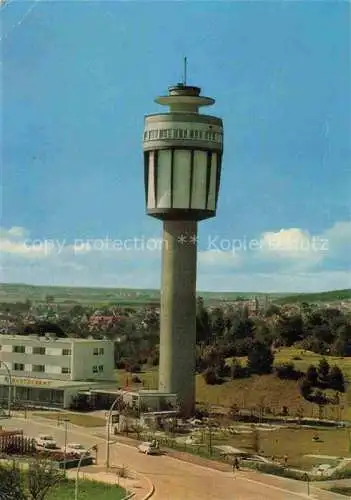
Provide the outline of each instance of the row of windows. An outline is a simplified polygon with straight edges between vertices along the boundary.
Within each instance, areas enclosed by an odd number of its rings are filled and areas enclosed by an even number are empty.
[[[144,132],[144,140],[171,139],[202,139],[215,142],[222,143],[223,141],[223,134],[219,132],[208,131],[189,129],[181,129],[177,128],[173,129],[169,128],[170,129],[157,129],[149,130]]]
[[[46,348],[44,347],[32,347],[31,349],[31,353],[35,355],[45,355],[46,353]],[[22,354],[26,352],[26,350],[25,346],[21,345],[14,345],[12,348],[12,352],[15,353],[22,353]],[[71,349],[62,349],[61,354],[64,356],[70,356],[72,353]],[[0,351],[1,349],[2,345],[1,347],[0,345]]]
[[[32,347],[32,351],[31,352],[32,354],[41,355],[45,355],[46,353],[46,348],[44,347]],[[25,346],[19,345],[14,345],[12,349],[13,354],[14,353],[25,353]],[[93,351],[93,355],[104,355],[104,348],[94,348]],[[62,349],[62,355],[65,356],[70,356],[72,353],[71,349]],[[0,344],[0,351],[2,346]]]
[[[34,372],[39,373],[43,373],[47,370],[45,370],[45,365],[31,365],[31,371]],[[21,363],[14,363],[12,369],[14,371],[25,371],[25,365]],[[103,365],[94,365],[92,368],[93,373],[101,373],[105,370],[104,369]],[[64,374],[69,374],[71,373],[71,369],[67,367],[62,367],[61,369],[61,373]]]
[[[45,365],[31,365],[31,371],[34,372],[45,372]],[[13,366],[13,371],[24,371],[25,369],[25,365],[21,363],[14,363]]]
[[[31,371],[34,372],[39,373],[43,373],[47,370],[45,370],[45,365],[31,365]],[[13,366],[12,370],[15,371],[25,371],[25,365],[21,363],[14,363]],[[69,374],[71,373],[71,369],[67,367],[62,367],[61,369],[61,373],[64,374]]]

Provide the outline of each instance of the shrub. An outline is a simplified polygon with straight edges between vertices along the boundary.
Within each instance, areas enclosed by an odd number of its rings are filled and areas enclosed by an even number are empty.
[[[131,373],[139,373],[141,372],[141,368],[140,364],[136,363],[130,363],[126,368],[127,371]]]
[[[311,382],[305,378],[306,379],[303,379],[300,385],[300,391],[301,395],[305,400],[310,401],[311,401],[312,387]]]
[[[343,373],[340,368],[336,365],[335,365],[330,369],[328,382],[329,388],[330,388],[336,391],[344,393],[345,391],[345,382]]]
[[[286,362],[288,363],[283,363],[276,366],[275,368],[275,372],[277,376],[281,379],[292,380],[297,380],[302,377],[303,373],[295,369],[294,364],[291,362]]]
[[[233,360],[233,364],[230,368],[230,374],[232,379],[247,378],[250,374],[246,366],[242,366],[240,362],[236,360]]]
[[[306,378],[308,382],[309,382],[311,386],[316,386],[318,382],[318,372],[315,366],[314,365],[310,365],[307,370],[306,374]]]
[[[126,361],[122,359],[116,362],[116,368],[119,369],[125,369],[126,367]]]
[[[274,360],[274,356],[271,350],[270,346],[264,343],[256,341],[252,346],[251,350],[248,354],[248,360],[247,365],[250,373],[257,374],[261,375],[271,373]]]
[[[215,369],[210,367],[204,371],[203,376],[205,380],[206,384],[211,385],[219,384],[221,381],[218,377]]]
[[[158,366],[159,364],[159,355],[160,354],[156,353],[152,355],[147,359],[147,364],[150,366]]]

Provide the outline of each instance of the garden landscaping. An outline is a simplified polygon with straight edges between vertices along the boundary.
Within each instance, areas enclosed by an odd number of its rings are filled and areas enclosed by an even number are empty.
[[[94,481],[81,479],[79,482],[79,500],[90,500],[97,498],[100,500],[122,500],[126,495],[126,491],[118,485],[112,485]],[[74,500],[75,486],[75,480],[64,480],[50,490],[46,499],[47,500]]]

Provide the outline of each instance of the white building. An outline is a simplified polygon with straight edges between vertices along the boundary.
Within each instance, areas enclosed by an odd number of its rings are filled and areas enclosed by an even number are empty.
[[[8,371],[11,375],[12,395],[13,400],[32,402],[39,402],[53,406],[68,407],[72,399],[79,391],[102,387],[110,387],[114,377],[114,346],[112,341],[104,340],[65,338],[57,338],[49,335],[45,337],[14,335],[0,335],[0,401],[7,398],[9,382]]]

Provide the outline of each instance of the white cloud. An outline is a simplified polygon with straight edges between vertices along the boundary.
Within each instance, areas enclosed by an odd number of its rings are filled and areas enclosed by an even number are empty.
[[[238,253],[232,252],[227,252],[219,250],[211,250],[199,251],[198,254],[198,263],[200,268],[213,265],[217,267],[228,267],[228,266],[236,268],[240,266],[241,262],[241,258]]]
[[[261,260],[285,261],[287,266],[292,266],[296,269],[309,269],[322,262],[328,251],[328,241],[320,236],[313,236],[308,232],[298,228],[291,228],[289,229],[281,229],[276,232],[266,232],[261,235],[260,244],[260,251],[256,256]]]
[[[217,240],[215,244],[208,237],[207,248],[200,238],[198,257],[198,288],[204,290],[271,291],[309,291],[336,288],[347,288],[351,286],[349,270],[350,266],[348,247],[351,243],[351,222],[340,222],[322,233],[316,234],[297,228],[291,228],[267,231],[253,239]],[[109,237],[86,240],[67,241],[63,239],[34,239],[24,228],[14,227],[0,232],[0,243],[2,254],[2,279],[6,282],[26,282],[36,284],[54,284],[82,286],[103,286],[159,288],[160,281],[162,240],[158,238],[143,237],[118,240]]]
[[[20,238],[25,238],[28,233],[28,232],[25,228],[18,226],[14,226],[7,231],[7,233],[9,237]],[[6,235],[6,230],[4,230],[5,232]]]
[[[0,229],[0,251],[4,254],[11,254],[20,256],[26,258],[38,258],[47,256],[49,253],[49,249],[45,249],[45,246],[27,244],[29,243],[25,238],[28,233],[24,228],[20,227],[13,227],[7,230],[3,228]]]

